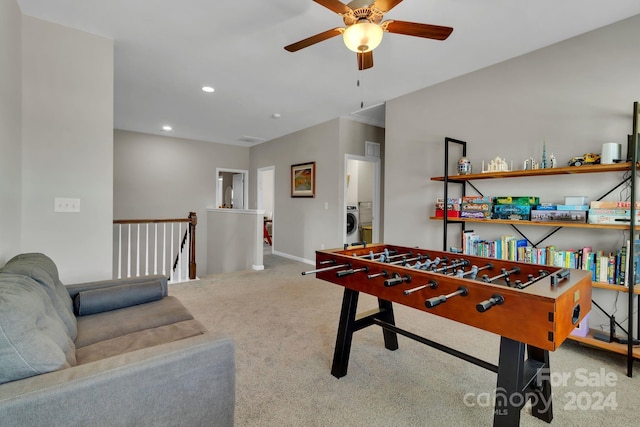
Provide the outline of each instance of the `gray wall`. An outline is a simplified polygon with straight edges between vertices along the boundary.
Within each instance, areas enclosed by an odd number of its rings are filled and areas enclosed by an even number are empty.
[[[114,200],[113,219],[186,218],[190,211],[195,211],[199,219],[196,230],[196,245],[197,261],[199,276],[207,272],[207,230],[206,209],[216,208],[216,168],[237,169],[249,170],[249,148],[117,130],[114,133],[114,179],[113,194]]]
[[[345,153],[364,155],[364,141],[384,143],[384,130],[377,127],[345,119],[339,118],[256,146],[251,148],[251,170],[269,166],[275,166],[274,210],[274,227],[275,231],[274,252],[307,261],[315,259],[315,251],[321,247],[333,248],[342,246],[343,239],[344,209]],[[316,198],[290,198],[290,165],[316,161]],[[250,207],[255,208],[256,178],[251,176]]]
[[[0,258],[4,261],[19,252],[42,252],[52,257],[59,267],[61,279],[67,283],[109,277],[111,269],[111,252],[112,170],[113,96],[113,44],[110,40],[35,19],[21,16],[14,1],[2,0],[0,14],[2,22],[0,81],[2,88],[0,136],[2,140],[1,178],[0,191],[2,199]],[[81,198],[81,212],[72,214],[54,213],[54,197]]]
[[[638,42],[640,15],[621,22],[464,76],[387,102],[387,140],[385,176],[385,241],[409,246],[416,245],[437,249],[442,246],[442,222],[427,220],[433,213],[435,198],[443,195],[442,183],[430,181],[430,177],[444,175],[443,152],[445,136],[468,141],[468,155],[476,172],[480,172],[482,160],[487,162],[496,156],[512,159],[516,168],[521,169],[523,160],[531,156],[540,160],[545,139],[548,156],[552,151],[562,165],[573,156],[589,152],[599,153],[603,142],[622,142],[626,152],[626,137],[631,131],[633,102],[640,100],[640,46]],[[596,199],[622,178],[621,173],[529,179],[478,181],[479,188],[487,195],[539,195],[548,201],[562,201],[565,195],[588,195]],[[628,238],[621,232],[564,229],[548,242],[566,250],[592,244],[594,249],[615,250]],[[514,232],[508,228],[477,226],[472,227],[487,239]],[[614,293],[595,289],[595,298],[604,298],[605,308],[612,309]],[[620,318],[625,318],[626,302],[618,304]],[[455,173],[455,163],[460,155],[455,153],[448,171]],[[548,231],[529,228],[535,238]],[[595,319],[592,326],[603,322]]]
[[[21,160],[21,75],[21,15],[15,0],[0,0],[0,59],[0,135],[0,266],[20,251],[21,211],[21,172],[20,168]]]

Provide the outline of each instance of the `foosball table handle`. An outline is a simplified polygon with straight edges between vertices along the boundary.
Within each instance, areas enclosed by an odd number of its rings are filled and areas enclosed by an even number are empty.
[[[485,312],[495,305],[500,305],[504,303],[504,298],[502,295],[498,294],[493,294],[492,297],[487,300],[481,302],[476,305],[476,309],[481,313]]]

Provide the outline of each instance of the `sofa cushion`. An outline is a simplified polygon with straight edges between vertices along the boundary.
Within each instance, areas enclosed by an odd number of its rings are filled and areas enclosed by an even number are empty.
[[[39,253],[27,253],[18,255],[8,261],[1,271],[3,272],[28,276],[38,282],[45,290],[50,298],[54,308],[63,322],[72,341],[76,339],[77,329],[76,319],[73,312],[73,304],[70,296],[65,287],[59,279],[56,265],[50,258],[43,254]]]
[[[32,279],[22,275],[17,275],[1,272],[0,277],[0,361],[0,383],[3,383],[69,367],[76,364],[74,342],[70,339],[65,326],[55,310],[48,295],[41,285]]]
[[[94,344],[77,349],[76,356],[78,365],[104,359],[106,358],[141,349],[171,342],[203,334],[207,332],[202,324],[196,320],[192,319],[131,333],[126,335],[98,342]]]
[[[158,281],[151,281],[142,283],[119,285],[105,288],[83,291],[79,292],[74,299],[74,310],[76,315],[81,316],[93,314],[146,303],[159,300],[163,298],[163,291],[162,284]]]
[[[77,318],[78,324],[78,334],[75,343],[77,349],[102,341],[126,335],[132,333],[194,318],[189,312],[174,296],[168,296],[161,300],[117,310],[104,312]]]

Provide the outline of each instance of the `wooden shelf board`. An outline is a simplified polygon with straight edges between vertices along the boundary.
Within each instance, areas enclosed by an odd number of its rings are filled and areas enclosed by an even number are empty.
[[[505,172],[490,172],[465,175],[449,175],[449,181],[466,181],[486,179],[507,178],[554,175],[592,173],[605,172],[612,172],[629,170],[632,167],[630,162],[601,165],[593,165],[573,166],[554,168],[549,168],[533,170],[521,170]],[[436,181],[444,181],[444,176],[432,177],[431,180]]]
[[[601,282],[592,282],[592,287],[602,289],[615,291],[620,292],[627,293],[629,292],[629,288],[625,286],[612,284]],[[636,285],[634,288],[634,294],[640,295],[640,286]]]
[[[578,228],[610,229],[611,230],[629,230],[629,225],[628,223],[617,225],[619,224],[594,224],[582,223],[560,222],[527,221],[519,220],[482,219],[469,218],[448,218],[448,222],[463,223],[461,222],[472,223],[499,224],[530,226],[561,227]],[[440,217],[430,216],[430,220],[444,220]]]
[[[616,353],[627,356],[628,344],[622,344],[614,342],[605,342],[594,338],[594,334],[599,332],[591,329],[585,337],[581,337],[573,335],[569,335],[568,339],[596,348]],[[633,353],[633,357],[636,359],[640,359],[640,346],[634,346]]]

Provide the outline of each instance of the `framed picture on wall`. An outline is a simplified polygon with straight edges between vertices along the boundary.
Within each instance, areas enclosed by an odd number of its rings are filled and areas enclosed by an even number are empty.
[[[296,164],[291,166],[291,197],[315,197],[315,162],[310,162],[306,163]]]

